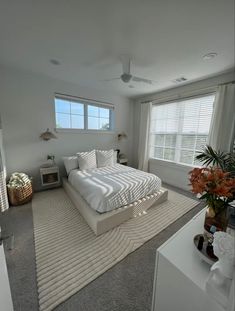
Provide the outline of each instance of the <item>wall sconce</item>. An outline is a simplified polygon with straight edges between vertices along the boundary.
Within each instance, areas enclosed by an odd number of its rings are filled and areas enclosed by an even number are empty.
[[[40,135],[40,139],[41,138],[46,141],[50,140],[51,139],[57,139],[57,136],[50,131],[48,127],[47,130]]]
[[[122,141],[120,140],[125,139],[127,138],[127,136],[125,132],[120,132],[122,133],[118,133],[117,138],[118,136],[118,141]]]

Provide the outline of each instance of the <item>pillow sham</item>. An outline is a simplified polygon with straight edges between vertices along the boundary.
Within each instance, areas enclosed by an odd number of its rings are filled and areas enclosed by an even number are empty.
[[[114,165],[114,151],[112,150],[96,150],[97,167],[99,168],[100,167],[110,166]]]
[[[78,163],[80,170],[92,169],[97,168],[96,158],[96,154],[95,150],[93,150],[89,152],[78,152],[77,155]]]
[[[69,157],[64,157],[62,158],[64,163],[65,168],[67,173],[68,176],[70,172],[70,171],[76,169],[78,169],[78,160],[77,156],[67,156]]]

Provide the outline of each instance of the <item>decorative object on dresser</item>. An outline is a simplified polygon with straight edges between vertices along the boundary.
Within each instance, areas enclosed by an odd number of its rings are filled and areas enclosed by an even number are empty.
[[[40,169],[41,183],[43,187],[55,187],[60,185],[60,180],[59,167],[57,166],[53,166],[49,167],[41,167]]]
[[[204,225],[205,232],[210,238],[215,231],[226,231],[228,222],[228,217],[229,203],[233,198],[235,191],[235,178],[231,176],[229,172],[224,172],[221,168],[215,167],[211,167],[209,168],[194,168],[190,173],[190,184],[192,187],[192,192],[196,194],[200,195],[200,199],[205,200],[207,204],[207,207]]]
[[[50,140],[51,139],[57,139],[57,136],[49,130],[49,128],[47,128],[47,130],[40,135],[40,139],[41,138],[46,141]]]
[[[214,254],[213,250],[212,241],[209,240],[206,235],[202,234],[197,234],[194,238],[194,244],[198,254],[201,259],[211,265],[215,263],[218,259]]]
[[[23,173],[14,172],[11,176],[9,181],[7,185],[7,190],[10,203],[12,206],[22,205],[30,201],[31,201],[33,195],[32,180],[29,176]]]
[[[232,288],[232,284],[234,275],[235,263],[235,242],[234,237],[227,233],[223,232],[215,232],[214,236],[213,245],[214,252],[218,259],[218,261],[212,265],[210,273],[206,283],[206,290],[209,295],[225,309],[223,310],[228,310],[229,300],[231,294]]]

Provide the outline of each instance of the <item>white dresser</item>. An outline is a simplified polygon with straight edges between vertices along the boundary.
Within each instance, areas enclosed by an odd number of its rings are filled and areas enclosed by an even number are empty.
[[[205,284],[210,270],[210,266],[199,258],[199,257],[193,243],[193,237],[199,233],[203,233],[203,226],[205,214],[205,210],[202,210],[188,223],[183,227],[157,250],[153,292],[152,311],[225,311],[222,307],[210,298],[205,291]]]

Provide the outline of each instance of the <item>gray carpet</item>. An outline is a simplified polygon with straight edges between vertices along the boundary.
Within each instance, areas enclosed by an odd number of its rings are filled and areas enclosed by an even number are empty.
[[[199,205],[193,209],[141,247],[81,290],[76,294],[56,308],[55,311],[135,311],[150,311],[151,305],[153,279],[156,249],[163,243],[182,226],[192,218],[203,206]],[[15,311],[37,311],[38,307],[35,266],[35,259],[33,235],[32,213],[31,204],[12,208],[6,213],[0,217],[0,222],[3,231],[15,233],[15,250],[9,251],[5,248],[9,276],[14,306]],[[192,197],[189,193],[179,190],[177,191]],[[172,190],[176,191],[178,190],[167,185]]]

